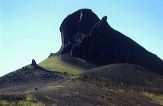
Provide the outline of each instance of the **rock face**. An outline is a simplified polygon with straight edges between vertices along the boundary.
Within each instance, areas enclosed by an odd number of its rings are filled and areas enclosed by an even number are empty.
[[[98,65],[104,65],[116,63],[126,63],[137,64],[149,69],[157,73],[159,73],[163,75],[163,61],[155,55],[151,53],[134,41],[128,37],[121,33],[115,30],[109,25],[107,21],[107,17],[105,16],[100,20],[96,14],[94,13],[89,9],[81,9],[66,17],[62,23],[60,29],[62,37],[62,46],[60,52],[62,54],[67,53],[71,53],[72,56],[80,58],[94,63]]]
[[[91,33],[90,32],[91,27],[99,21],[100,21],[100,20],[97,15],[93,13],[90,9],[81,9],[77,11],[72,14],[68,15],[63,21],[60,27],[60,30],[62,38],[62,42],[63,44],[61,48],[62,49],[62,53],[70,52],[71,49],[73,44],[76,37],[79,37],[75,35],[79,34],[77,33],[87,34]]]
[[[22,82],[32,81],[45,80],[56,80],[63,79],[65,77],[62,73],[56,72],[51,72],[45,69],[44,69],[36,64],[35,60],[33,59],[31,64],[23,67],[22,68],[8,74],[1,77],[0,78],[0,86],[4,84],[10,84]]]

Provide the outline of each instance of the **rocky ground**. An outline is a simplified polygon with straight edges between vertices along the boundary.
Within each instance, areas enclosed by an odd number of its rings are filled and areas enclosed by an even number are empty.
[[[15,86],[6,87],[0,90],[1,93],[0,100],[4,100],[9,102],[14,101],[17,103],[23,100],[27,101],[25,96],[32,94],[35,98],[37,102],[47,106],[59,105],[60,106],[98,106],[96,105],[105,106],[111,105],[120,106],[118,105],[125,106],[138,106],[136,105],[144,106],[148,105],[149,106],[159,106],[163,105],[163,77],[155,73],[151,73],[146,69],[142,67],[137,65],[127,64],[115,64],[93,69],[75,76],[56,81],[56,80],[51,81],[45,80],[37,80],[37,82],[31,81],[33,82],[24,82],[24,84],[19,83]]]

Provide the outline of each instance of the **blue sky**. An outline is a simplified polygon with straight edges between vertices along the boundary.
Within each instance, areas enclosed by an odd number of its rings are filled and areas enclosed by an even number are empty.
[[[60,24],[67,15],[81,8],[89,8],[97,14],[100,18],[104,16],[108,16],[108,23],[115,29],[123,33],[131,38],[151,52],[154,53],[163,59],[163,0],[0,0],[0,76],[15,70],[24,66],[31,63],[31,59],[35,59],[38,63],[47,58],[50,53],[58,51],[61,45],[61,39],[59,29]]]

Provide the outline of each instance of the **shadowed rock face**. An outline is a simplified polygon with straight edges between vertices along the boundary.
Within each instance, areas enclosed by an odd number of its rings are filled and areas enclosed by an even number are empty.
[[[149,69],[153,71],[158,73],[163,74],[163,61],[155,55],[149,52],[141,46],[134,41],[128,37],[110,27],[110,26],[107,22],[107,16],[103,17],[100,21],[99,19],[91,10],[87,9],[81,9],[66,17],[62,23],[60,29],[62,37],[62,46],[61,51],[60,49],[61,54],[66,53],[71,53],[72,56],[80,58],[94,63],[100,65],[104,65],[116,63],[128,63],[137,64]]]
[[[77,33],[80,33],[89,34],[90,32],[91,27],[99,21],[100,21],[100,20],[97,15],[93,13],[90,9],[81,9],[77,11],[72,14],[68,15],[63,21],[60,27],[60,30],[62,38],[62,44],[63,42],[62,49],[62,53],[70,52],[71,48]]]

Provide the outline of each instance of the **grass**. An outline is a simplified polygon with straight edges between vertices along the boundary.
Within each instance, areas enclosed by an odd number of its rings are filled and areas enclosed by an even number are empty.
[[[25,99],[21,100],[11,100],[13,99],[7,100],[0,100],[0,106],[44,106],[46,105],[37,100],[35,94],[27,94]]]
[[[46,59],[40,63],[39,62],[39,66],[40,66],[50,71],[55,71],[63,73],[67,73],[73,75],[79,74],[83,69],[79,67],[68,63],[61,60],[60,57],[56,56],[55,57],[53,56],[51,57],[50,57]]]
[[[28,101],[23,100],[18,102],[16,101],[10,101],[4,100],[0,100],[0,106],[46,106],[40,102],[36,102],[36,103]]]
[[[156,94],[147,92],[143,92],[143,95],[152,99],[152,102],[157,103],[161,105],[163,105],[163,94]]]

